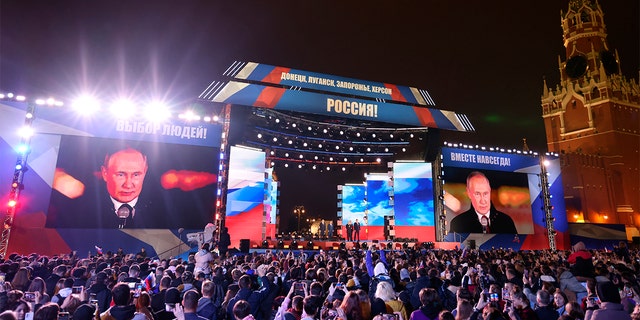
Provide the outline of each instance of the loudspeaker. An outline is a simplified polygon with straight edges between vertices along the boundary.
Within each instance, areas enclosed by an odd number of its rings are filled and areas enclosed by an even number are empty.
[[[469,248],[473,250],[476,249],[476,240],[472,239],[471,239],[467,241],[468,243]]]
[[[250,244],[250,240],[248,239],[241,239],[240,242],[240,252],[243,253],[249,253]]]

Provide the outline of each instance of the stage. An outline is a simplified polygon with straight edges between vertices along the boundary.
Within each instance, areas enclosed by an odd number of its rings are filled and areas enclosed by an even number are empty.
[[[326,250],[337,250],[365,249],[375,247],[379,249],[392,250],[402,250],[410,248],[421,248],[434,249],[451,250],[462,247],[460,242],[417,242],[395,241],[386,241],[372,240],[359,242],[338,240],[334,241],[322,240],[265,240],[260,244],[253,244],[248,249],[252,252],[262,253],[268,249],[283,250],[303,250],[307,251]],[[240,252],[247,251],[247,246],[243,247],[243,243],[241,241]]]

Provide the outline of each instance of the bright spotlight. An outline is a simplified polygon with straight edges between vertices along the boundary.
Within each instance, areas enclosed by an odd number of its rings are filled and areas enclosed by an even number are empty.
[[[16,151],[19,153],[23,153],[23,154],[27,152],[29,149],[28,145],[25,144],[21,144],[17,146]]]
[[[19,129],[19,135],[24,138],[28,138],[33,136],[34,132],[33,128],[32,128],[29,126],[24,126]]]
[[[171,113],[167,105],[159,101],[153,101],[146,106],[144,110],[144,114],[146,118],[150,121],[155,122],[162,122],[167,119],[171,117]]]
[[[550,165],[550,161],[545,159],[543,162],[543,164],[546,168],[547,167]]]
[[[72,108],[82,115],[89,115],[94,113],[100,109],[100,104],[98,100],[94,97],[85,95],[74,100],[72,104]]]
[[[135,112],[135,106],[130,100],[124,99],[119,99],[113,103],[110,107],[110,112],[118,118],[123,119],[127,119],[131,117]]]

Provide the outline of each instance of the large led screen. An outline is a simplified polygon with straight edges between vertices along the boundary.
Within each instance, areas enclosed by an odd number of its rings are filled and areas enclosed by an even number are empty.
[[[266,169],[265,192],[265,199],[264,204],[265,206],[266,220],[268,224],[276,224],[277,205],[278,193],[278,181],[273,181],[273,168]]]
[[[357,219],[361,224],[364,220],[366,207],[365,194],[365,186],[361,185],[347,184],[342,187],[342,225],[344,226],[349,223],[353,224]]]
[[[266,156],[264,152],[259,150],[243,147],[231,147],[230,151],[228,175],[228,187],[225,225],[228,227],[232,242],[232,245],[236,245],[239,240],[244,238],[254,240],[262,238],[262,224],[265,220],[264,211],[265,187],[265,160]]]
[[[45,226],[53,228],[135,228],[158,229],[174,228],[201,229],[210,221],[215,207],[217,172],[217,149],[197,146],[127,140],[121,140],[80,136],[62,136],[53,181],[51,198]]]
[[[370,226],[384,226],[384,216],[394,216],[394,208],[390,201],[390,192],[392,189],[390,182],[390,177],[386,174],[368,174],[366,182],[366,191],[367,217],[366,224]]]
[[[449,233],[490,233],[513,234],[533,234],[532,212],[529,185],[529,175],[525,173],[474,169],[457,167],[445,167],[444,176],[445,206]]]
[[[432,168],[430,163],[416,162],[397,162],[393,164],[393,182],[395,226],[434,226],[434,204],[433,189]]]

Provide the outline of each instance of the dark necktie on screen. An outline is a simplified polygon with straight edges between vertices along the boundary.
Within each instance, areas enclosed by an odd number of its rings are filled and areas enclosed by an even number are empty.
[[[132,215],[133,209],[130,205],[125,203],[120,206],[117,211],[119,222],[118,228],[124,228],[127,224],[131,227],[132,221]]]
[[[481,218],[481,222],[483,230],[483,233],[490,233],[489,220],[487,217],[488,216],[483,215]]]

